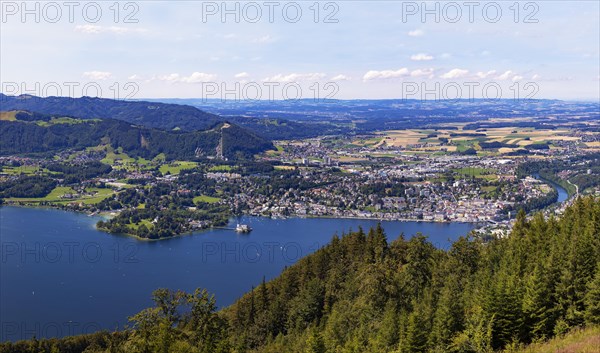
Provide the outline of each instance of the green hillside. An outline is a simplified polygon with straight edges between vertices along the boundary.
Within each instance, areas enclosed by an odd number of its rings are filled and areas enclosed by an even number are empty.
[[[221,147],[223,158],[250,158],[255,154],[273,148],[271,143],[249,131],[233,124],[221,123],[209,130],[201,131],[168,131],[133,125],[127,122],[111,119],[82,119],[27,112],[17,112],[14,120],[0,120],[0,155],[29,154],[51,155],[66,149],[82,149],[103,144],[107,141],[115,149],[120,148],[130,156],[151,159],[162,153],[170,160],[184,160],[199,157],[218,157],[217,146]]]
[[[515,353],[596,353],[600,351],[600,327],[597,326],[583,329],[576,329],[564,335],[557,337],[546,342],[532,344],[527,346],[527,347],[516,350]]]
[[[24,110],[45,114],[63,116],[72,116],[84,119],[116,119],[139,125],[166,130],[179,129],[188,131],[209,129],[225,120],[220,117],[187,105],[170,104],[155,102],[120,100],[86,97],[77,98],[65,97],[39,97],[28,95],[10,96],[0,93],[0,100],[2,104],[2,111]]]

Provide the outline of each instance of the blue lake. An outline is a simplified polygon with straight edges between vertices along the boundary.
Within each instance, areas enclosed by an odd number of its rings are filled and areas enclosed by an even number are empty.
[[[349,219],[310,219],[296,218],[281,220],[247,217],[232,221],[233,226],[238,222],[250,224],[253,230],[250,234],[242,235],[230,230],[217,229],[161,241],[142,241],[126,236],[116,236],[95,230],[95,224],[100,218],[64,211],[38,208],[0,207],[0,238],[1,248],[0,271],[0,341],[26,339],[32,337],[56,337],[124,327],[128,317],[151,305],[151,291],[161,287],[191,291],[198,287],[205,288],[215,295],[219,306],[227,306],[253,287],[259,285],[264,277],[268,280],[275,277],[287,266],[328,243],[333,234],[375,226],[377,221]],[[409,237],[419,232],[426,234],[437,247],[448,248],[453,241],[471,230],[474,225],[458,223],[447,224],[415,222],[381,222],[390,241],[395,239],[402,233]]]

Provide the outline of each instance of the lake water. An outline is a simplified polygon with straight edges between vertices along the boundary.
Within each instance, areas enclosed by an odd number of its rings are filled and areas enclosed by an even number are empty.
[[[1,248],[0,271],[0,341],[26,339],[32,337],[57,337],[123,327],[128,317],[151,305],[151,291],[161,287],[191,291],[200,286],[215,294],[219,306],[229,305],[243,294],[261,283],[263,276],[268,280],[275,277],[287,266],[329,242],[333,234],[375,226],[377,221],[346,219],[306,219],[296,218],[280,220],[243,216],[239,222],[249,224],[254,229],[250,234],[242,235],[230,230],[211,230],[192,235],[154,242],[136,240],[130,237],[110,235],[95,229],[95,224],[100,218],[60,210],[11,207],[0,207],[0,238]],[[381,222],[390,241],[402,232],[408,237],[420,232],[427,235],[437,247],[446,248],[461,235],[467,234],[474,225],[457,223],[450,224],[411,222]]]

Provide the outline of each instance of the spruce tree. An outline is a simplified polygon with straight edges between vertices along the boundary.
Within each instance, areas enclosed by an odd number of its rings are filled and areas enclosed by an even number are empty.
[[[585,302],[586,306],[585,313],[585,319],[587,323],[596,325],[600,324],[600,261],[599,261],[593,281],[590,282],[588,286],[588,291],[585,297]]]

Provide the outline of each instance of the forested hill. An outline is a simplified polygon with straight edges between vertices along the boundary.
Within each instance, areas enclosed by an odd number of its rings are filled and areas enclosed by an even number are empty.
[[[436,249],[424,236],[418,235],[406,241],[403,236],[389,244],[380,226],[365,233],[361,230],[333,239],[331,243],[287,269],[276,279],[259,285],[230,307],[216,313],[214,299],[200,289],[192,294],[161,289],[153,293],[155,307],[144,310],[131,318],[132,330],[115,333],[100,333],[57,340],[31,341],[0,345],[0,352],[174,352],[335,353],[366,352],[423,353],[432,352],[489,353],[510,347],[511,352],[530,342],[547,340],[578,327],[600,325],[600,200],[589,197],[576,201],[560,219],[545,219],[540,213],[528,221],[521,212],[510,236],[484,243],[474,239],[461,238],[447,251]]]
[[[77,98],[61,97],[49,97],[45,98],[28,95],[10,96],[0,93],[0,111],[10,111],[23,110],[58,116],[72,116],[84,119],[116,119],[143,126],[166,130],[176,130],[190,131],[210,129],[220,123],[228,121],[249,130],[262,137],[270,139],[304,138],[317,136],[321,134],[333,134],[347,131],[329,123],[316,122],[307,124],[279,119],[266,119],[236,116],[224,117],[206,112],[190,105],[157,102],[116,100],[86,97]]]
[[[69,117],[57,117],[43,114],[26,112],[13,112],[4,116],[11,120],[0,121],[0,155],[25,154],[33,154],[50,155],[68,148],[78,150],[86,148],[109,144],[115,149],[119,148],[132,157],[153,158],[162,152],[167,159],[189,160],[198,157],[218,157],[217,146],[221,145],[223,156],[229,158],[250,158],[255,154],[273,147],[271,143],[249,131],[232,124],[220,123],[210,130],[186,132],[180,131],[167,131],[138,126],[118,120],[108,119],[80,119]]]
[[[67,97],[49,97],[45,98],[28,95],[8,96],[0,93],[1,111],[23,110],[61,116],[72,116],[84,119],[116,119],[143,126],[166,130],[179,129],[188,131],[209,129],[225,120],[217,115],[204,112],[192,106],[154,102],[116,100],[90,97],[73,98]]]
[[[333,240],[329,245],[286,270],[280,277],[253,290],[224,312],[230,327],[233,346],[268,352],[493,352],[506,347],[546,339],[575,327],[587,324],[600,324],[600,199],[580,199],[559,219],[546,219],[539,213],[530,222],[520,213],[512,232],[508,237],[485,243],[463,238],[454,243],[449,251],[437,250],[423,235],[388,243],[381,228],[373,229],[366,234],[360,231]]]

